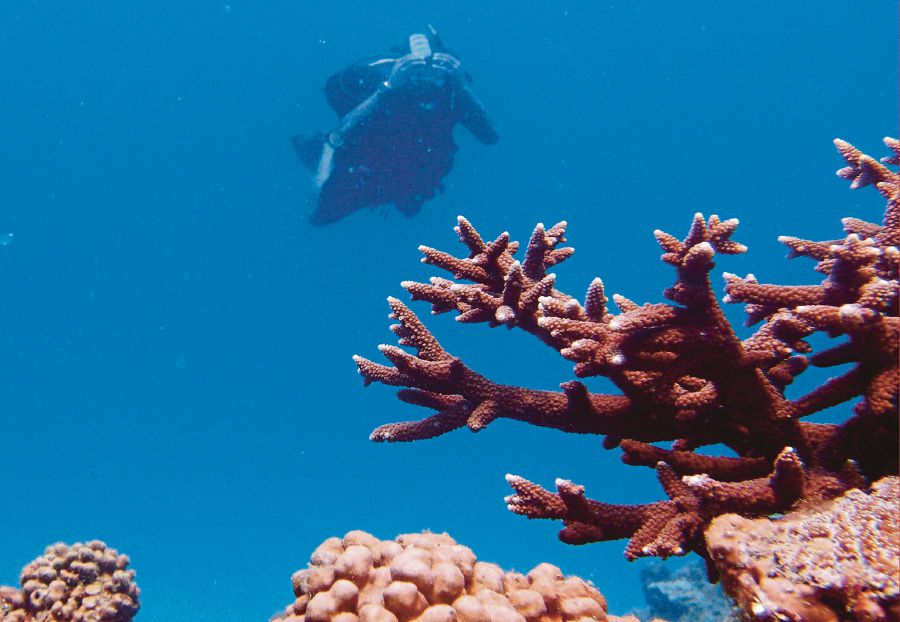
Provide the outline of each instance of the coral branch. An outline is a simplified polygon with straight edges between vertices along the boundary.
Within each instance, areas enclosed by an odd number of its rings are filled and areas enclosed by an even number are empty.
[[[675,269],[675,281],[664,293],[668,302],[640,304],[619,295],[611,296],[619,312],[611,310],[602,279],[591,280],[583,302],[556,289],[556,276],[548,270],[573,255],[565,244],[566,222],[534,228],[521,259],[515,257],[520,245],[503,232],[490,243],[462,216],[455,229],[468,254],[460,257],[422,246],[423,262],[440,267],[454,278],[434,277],[428,283],[402,282],[412,299],[430,302],[434,314],[456,310],[458,322],[514,327],[530,332],[574,364],[575,377],[606,376],[620,390],[618,395],[592,394],[580,381],[563,382],[559,393],[493,383],[444,350],[411,309],[391,297],[389,301],[400,346],[379,347],[391,366],[353,357],[366,384],[377,382],[399,387],[402,401],[437,411],[424,419],[381,426],[372,433],[373,440],[398,442],[431,438],[464,426],[476,432],[502,417],[569,432],[605,435],[604,447],[621,446],[625,463],[655,468],[668,500],[642,505],[611,505],[586,498],[582,486],[558,479],[554,493],[516,475],[507,478],[515,493],[506,500],[511,511],[528,517],[562,520],[561,540],[575,544],[629,537],[626,557],[679,555],[692,550],[706,557],[702,532],[715,517],[730,512],[759,517],[784,512],[805,501],[829,499],[898,470],[898,308],[900,304],[900,193],[897,174],[888,167],[897,163],[898,141],[884,140],[895,155],[878,162],[842,140],[835,143],[848,165],[837,172],[855,188],[874,186],[888,202],[880,224],[845,218],[843,239],[818,242],[782,236],[791,257],[810,257],[824,278],[819,284],[784,285],[760,283],[753,274],[742,278],[725,273],[725,302],[746,304],[748,325],[758,328],[742,341],[725,317],[709,278],[717,255],[742,254],[747,248],[732,239],[739,221],[696,214],[684,239],[656,230],[662,261]],[[853,366],[792,401],[784,389],[810,367]],[[801,418],[857,399],[852,415],[840,424],[807,423]],[[809,338],[817,333],[844,340],[816,353]],[[710,445],[726,446],[732,455],[710,456],[695,451]]]

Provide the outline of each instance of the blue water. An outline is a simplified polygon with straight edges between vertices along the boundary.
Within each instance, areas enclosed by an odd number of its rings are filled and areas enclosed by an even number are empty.
[[[752,247],[747,255],[721,260],[719,268],[786,284],[816,281],[808,263],[785,261],[779,233],[824,240],[838,236],[841,216],[879,218],[882,202],[874,191],[851,192],[832,172],[842,164],[830,142],[837,135],[880,157],[882,135],[897,135],[897,4],[892,2],[529,2],[488,4],[480,2],[198,2],[88,3],[6,0],[0,8],[0,234],[13,233],[0,248],[0,491],[0,583],[15,583],[19,568],[51,542],[100,538],[130,555],[144,596],[139,620],[244,621],[265,619],[291,600],[290,576],[322,539],[359,527],[384,538],[408,531],[446,530],[485,559],[524,571],[543,559],[595,581],[618,613],[642,603],[635,565],[623,561],[623,541],[571,548],[556,541],[557,524],[511,516],[502,502],[507,471],[550,485],[559,476],[585,484],[593,497],[616,502],[650,502],[662,496],[651,470],[625,467],[594,438],[578,438],[501,421],[479,435],[463,432],[412,445],[374,445],[366,437],[376,425],[425,414],[396,400],[388,387],[362,388],[350,355],[378,358],[377,343],[392,341],[384,297],[403,294],[398,282],[436,273],[418,262],[418,243],[456,251],[455,216],[464,213],[489,237],[505,230],[526,239],[535,223],[567,219],[576,255],[558,271],[560,288],[580,297],[592,276],[639,302],[659,300],[672,272],[658,261],[653,228],[683,235],[695,210],[742,219],[736,238]],[[327,75],[362,56],[379,52],[431,21],[464,61],[502,136],[498,145],[486,148],[460,130],[457,163],[442,194],[410,221],[392,212],[361,212],[330,228],[312,229],[305,221],[310,181],[289,147],[288,136],[334,123],[319,89]],[[495,380],[550,390],[571,377],[569,364],[527,335],[455,323],[417,306],[446,348]]]

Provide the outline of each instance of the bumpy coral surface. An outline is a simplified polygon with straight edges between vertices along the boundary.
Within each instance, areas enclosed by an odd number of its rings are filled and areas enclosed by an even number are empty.
[[[605,599],[590,583],[576,577],[564,577],[559,568],[543,563],[526,574],[504,571],[496,564],[479,561],[470,549],[456,543],[449,535],[428,533],[402,535],[393,540],[382,541],[363,531],[351,531],[342,538],[329,538],[311,556],[309,567],[294,574],[293,585],[296,599],[277,620],[284,622],[497,622],[582,622],[607,620]]]
[[[515,257],[519,247],[505,232],[489,243],[461,216],[456,231],[469,253],[461,258],[423,246],[424,262],[445,269],[454,278],[433,277],[429,283],[403,282],[413,299],[430,302],[433,313],[456,311],[460,322],[515,327],[533,334],[573,362],[576,377],[602,375],[612,380],[621,394],[591,394],[580,381],[564,382],[560,393],[496,384],[444,350],[411,309],[393,297],[389,301],[400,345],[413,347],[414,353],[388,344],[379,348],[393,366],[354,357],[364,381],[399,386],[402,401],[437,411],[423,420],[384,425],[371,433],[375,441],[398,442],[431,438],[464,426],[477,432],[501,416],[568,432],[604,435],[606,448],[621,447],[625,463],[654,468],[668,499],[645,505],[614,505],[588,499],[581,485],[557,479],[555,493],[515,475],[506,477],[515,492],[507,500],[510,511],[530,517],[563,520],[562,541],[575,544],[629,537],[626,557],[681,555],[692,550],[706,557],[702,530],[718,515],[768,516],[786,511],[802,500],[829,499],[898,470],[898,286],[900,203],[895,155],[880,163],[841,140],[835,143],[848,166],[837,172],[855,187],[874,186],[888,202],[880,224],[848,217],[843,238],[822,242],[783,237],[793,256],[811,257],[825,278],[818,284],[788,286],[760,283],[752,274],[743,278],[726,274],[726,302],[745,302],[749,325],[760,325],[749,338],[741,340],[724,316],[709,278],[717,254],[741,254],[746,248],[732,239],[739,221],[697,214],[684,240],[660,231],[654,233],[677,277],[665,294],[670,302],[641,304],[613,295],[620,313],[611,313],[601,279],[591,282],[582,302],[556,289],[552,268],[574,253],[565,243],[566,222],[534,230],[522,260]],[[850,363],[851,368],[796,399],[788,399],[784,389],[809,366],[830,367]],[[804,417],[853,400],[853,414],[839,425],[810,423]],[[807,338],[817,333],[842,339],[836,346],[815,353]],[[733,455],[711,456],[695,450],[716,444],[728,447]],[[898,154],[898,141],[885,138],[886,146]]]
[[[69,546],[59,543],[47,547],[44,554],[25,566],[20,575],[21,588],[0,587],[0,622],[130,622],[139,609],[139,589],[134,581],[134,571],[127,569],[129,559],[98,540]]]
[[[840,620],[878,622],[900,619],[900,566],[898,560],[900,509],[900,479],[889,477],[875,483],[870,494],[857,489],[818,507],[801,509],[777,520],[749,519],[731,514],[717,518],[706,532],[710,554],[720,570],[724,585],[752,619],[769,622],[778,620],[836,622]]]

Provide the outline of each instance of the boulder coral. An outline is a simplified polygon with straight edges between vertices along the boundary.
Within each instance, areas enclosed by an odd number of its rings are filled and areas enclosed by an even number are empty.
[[[447,534],[425,533],[403,534],[392,540],[382,540],[362,531],[351,531],[342,538],[332,537],[320,545],[311,556],[308,568],[296,572],[292,578],[295,600],[282,614],[272,619],[281,622],[599,622],[619,620],[607,614],[607,604],[601,593],[589,582],[575,576],[565,577],[558,567],[543,563],[525,574],[505,571],[496,564],[478,560],[472,550],[458,543]]]
[[[20,588],[0,586],[0,622],[130,622],[138,612],[140,591],[134,580],[135,571],[128,569],[129,558],[98,540],[70,545],[57,543],[46,548],[45,553],[25,566],[20,575]]]

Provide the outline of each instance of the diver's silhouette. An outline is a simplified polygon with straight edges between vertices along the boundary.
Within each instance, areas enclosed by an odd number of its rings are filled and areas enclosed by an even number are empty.
[[[469,88],[470,78],[461,68],[460,61],[445,48],[434,29],[429,25],[428,34],[413,34],[399,55],[360,62],[328,78],[324,89],[329,106],[341,117],[337,128],[330,132],[294,137],[292,142],[299,157],[314,173],[317,192],[310,220],[315,226],[334,222],[359,209],[390,203],[407,216],[417,215],[423,203],[442,190],[441,181],[451,170],[456,146],[451,132],[458,121],[483,143],[494,144],[498,138],[483,106]]]

